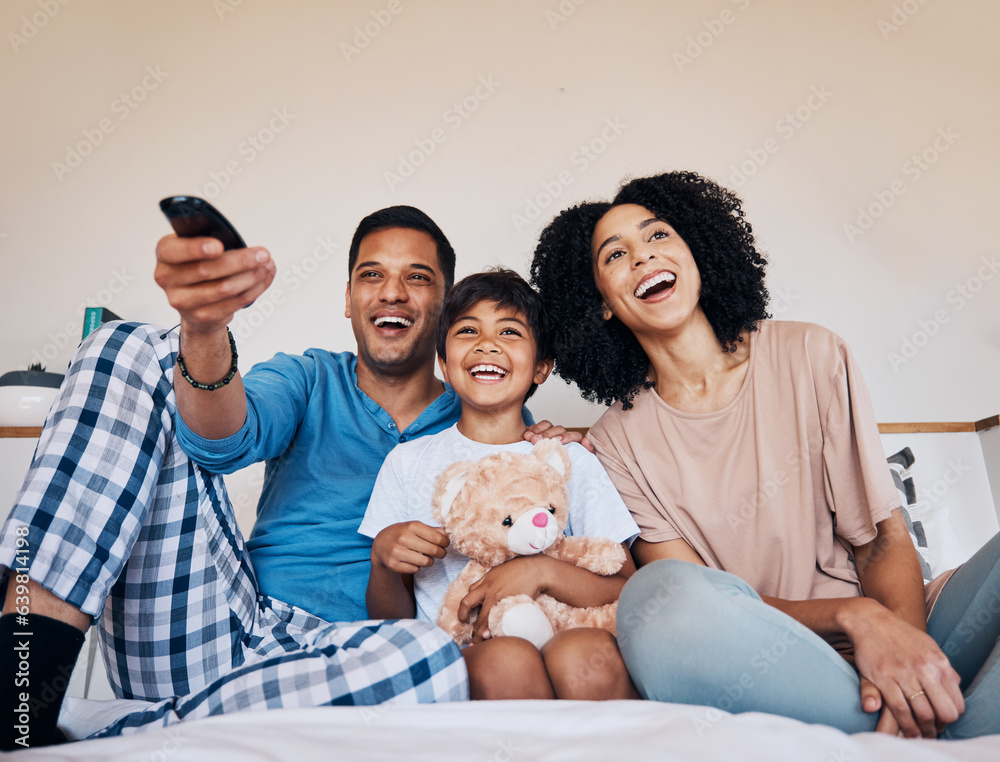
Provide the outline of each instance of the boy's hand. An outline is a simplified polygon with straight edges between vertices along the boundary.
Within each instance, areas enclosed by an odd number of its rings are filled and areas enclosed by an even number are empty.
[[[546,419],[527,428],[524,433],[524,439],[534,444],[545,438],[558,438],[564,445],[573,442],[578,443],[594,454],[594,448],[589,439],[580,432],[568,430],[564,427],[555,425]]]
[[[554,560],[547,555],[533,555],[514,558],[489,570],[486,574],[470,586],[469,591],[461,602],[458,612],[459,619],[467,622],[473,610],[479,606],[479,614],[475,623],[472,643],[491,638],[488,628],[489,612],[498,601],[506,597],[522,594],[535,598],[545,589],[543,570]]]
[[[410,521],[391,525],[380,531],[373,542],[372,551],[373,561],[392,571],[402,574],[412,574],[420,569],[431,566],[436,558],[445,558],[449,537],[439,529],[425,524],[419,521]]]

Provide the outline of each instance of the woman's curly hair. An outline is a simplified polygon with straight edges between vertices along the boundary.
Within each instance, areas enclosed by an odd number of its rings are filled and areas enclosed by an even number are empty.
[[[711,325],[723,351],[735,351],[744,331],[755,331],[758,322],[769,317],[766,311],[769,296],[764,281],[766,258],[755,247],[753,232],[736,194],[693,172],[673,172],[634,180],[623,185],[611,203],[585,203],[563,211],[543,230],[531,266],[531,279],[547,308],[556,374],[578,385],[586,399],[608,405],[620,400],[626,410],[637,392],[648,384],[649,359],[631,331],[616,318],[603,320],[603,303],[593,279],[592,238],[597,221],[613,206],[636,203],[670,224],[689,247],[701,277],[700,305]]]

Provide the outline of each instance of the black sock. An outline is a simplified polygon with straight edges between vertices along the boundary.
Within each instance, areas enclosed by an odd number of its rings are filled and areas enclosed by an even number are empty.
[[[37,614],[8,614],[0,617],[0,750],[14,750],[49,745],[55,740],[58,715],[73,668],[84,641],[84,633],[72,625]]]

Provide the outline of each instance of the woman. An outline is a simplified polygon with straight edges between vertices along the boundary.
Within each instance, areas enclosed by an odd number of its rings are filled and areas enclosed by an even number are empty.
[[[646,698],[707,705],[731,711],[766,711],[854,731],[877,730],[908,735],[961,737],[1000,732],[1000,615],[982,616],[1000,603],[1000,538],[994,537],[967,565],[924,586],[879,439],[870,400],[851,352],[840,338],[816,325],[766,320],[765,259],[757,249],[736,195],[693,173],[680,172],[633,180],[624,186],[611,204],[586,204],[563,212],[543,232],[532,265],[532,277],[551,313],[557,373],[577,383],[586,398],[613,405],[589,432],[598,454],[643,532],[632,549],[640,570],[623,590],[618,612],[618,641],[637,687]]]

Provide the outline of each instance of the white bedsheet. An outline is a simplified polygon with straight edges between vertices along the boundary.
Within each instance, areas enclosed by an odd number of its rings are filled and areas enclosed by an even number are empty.
[[[959,742],[908,740],[871,733],[850,736],[833,729],[764,714],[730,715],[701,707],[634,701],[609,702],[512,701],[461,703],[443,705],[318,708],[237,714],[192,722],[120,738],[92,740],[17,753],[18,760],[170,761],[209,760],[240,762],[328,759],[342,760],[466,762],[515,762],[541,760],[573,762],[695,760],[699,762],[753,760],[808,762],[917,762],[947,760],[978,762],[1000,759],[1000,735]],[[93,709],[119,711],[120,702],[94,702],[71,700],[62,716],[73,715],[79,723],[94,722]]]

